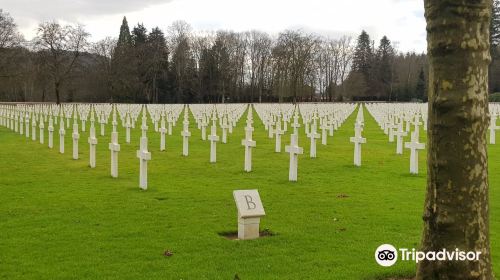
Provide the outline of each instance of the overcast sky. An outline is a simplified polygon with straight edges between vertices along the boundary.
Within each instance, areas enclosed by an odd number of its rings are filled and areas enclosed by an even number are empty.
[[[108,36],[117,37],[122,18],[126,15],[131,29],[136,23],[141,22],[149,29],[157,25],[164,30],[175,20],[183,20],[191,24],[194,30],[214,30],[221,29],[239,31],[255,29],[275,34],[286,29],[299,29],[335,38],[344,35],[357,36],[363,28],[368,32],[373,40],[378,40],[384,35],[397,44],[398,51],[408,51],[425,52],[426,48],[425,26],[423,0],[2,0],[0,8],[8,12],[13,16],[21,31],[27,39],[31,39],[36,33],[35,29],[40,21],[55,20],[67,23],[82,23],[91,34],[93,42]]]

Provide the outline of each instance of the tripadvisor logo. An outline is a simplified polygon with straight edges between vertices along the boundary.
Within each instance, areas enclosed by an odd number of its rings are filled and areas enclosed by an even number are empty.
[[[391,266],[395,264],[398,258],[398,254],[396,248],[393,246],[389,244],[383,244],[378,247],[375,252],[375,259],[378,264],[382,266],[387,267]]]
[[[387,267],[394,265],[398,259],[398,250],[399,252],[401,261],[411,261],[417,263],[424,260],[431,261],[478,261],[482,252],[462,251],[457,248],[449,252],[446,248],[439,251],[427,251],[429,252],[418,251],[414,249],[400,248],[397,250],[393,245],[387,244],[383,244],[378,247],[375,252],[375,259],[378,264],[382,266]]]

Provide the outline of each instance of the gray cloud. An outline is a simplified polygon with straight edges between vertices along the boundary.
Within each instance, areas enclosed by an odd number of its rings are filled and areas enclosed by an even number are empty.
[[[175,0],[3,0],[1,9],[10,13],[18,22],[18,18],[21,22],[32,21],[42,21],[54,19],[59,19],[73,22],[82,17],[91,17],[103,15],[125,13],[142,9],[152,5],[166,3],[174,1]]]

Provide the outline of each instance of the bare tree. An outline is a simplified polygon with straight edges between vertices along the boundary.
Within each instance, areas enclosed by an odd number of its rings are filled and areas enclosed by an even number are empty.
[[[47,64],[49,72],[54,84],[56,102],[59,104],[61,100],[61,85],[65,82],[76,66],[81,53],[87,46],[87,39],[90,35],[84,29],[82,25],[73,26],[69,25],[62,26],[56,22],[44,22],[39,25],[37,35],[34,39],[35,45],[41,55]]]
[[[96,64],[96,69],[99,73],[98,77],[102,80],[105,85],[105,89],[110,100],[112,101],[113,84],[112,77],[112,61],[117,43],[117,38],[106,37],[106,38],[92,44],[90,50],[96,56],[93,56]]]
[[[0,49],[6,48],[10,48],[19,46],[23,39],[22,35],[18,32],[17,27],[15,23],[13,18],[11,17],[9,13],[5,12],[0,8]]]

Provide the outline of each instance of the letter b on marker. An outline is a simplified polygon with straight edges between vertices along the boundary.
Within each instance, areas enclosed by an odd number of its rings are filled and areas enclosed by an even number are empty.
[[[244,195],[247,206],[247,210],[252,210],[256,208],[256,205],[253,201],[252,197],[249,195]]]

